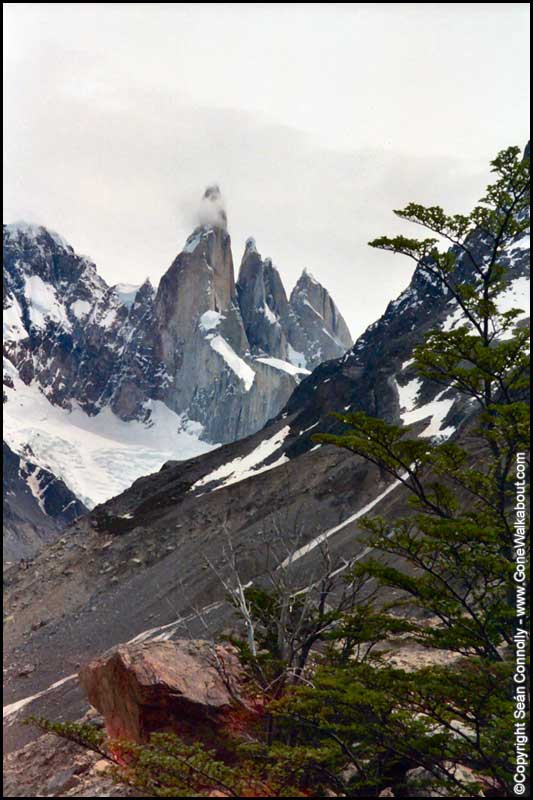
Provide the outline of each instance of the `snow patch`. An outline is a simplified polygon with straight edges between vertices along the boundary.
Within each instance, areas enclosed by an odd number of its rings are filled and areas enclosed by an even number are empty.
[[[512,281],[509,285],[500,295],[497,300],[498,312],[503,313],[517,308],[523,310],[525,317],[530,317],[530,278],[526,276],[522,276]]]
[[[347,526],[367,514],[380,502],[400,485],[401,481],[396,480],[374,499],[354,514],[338,525],[322,533],[311,541],[297,550],[283,561],[281,566],[285,568],[292,565],[296,561],[302,558],[333,535],[342,530]],[[369,552],[374,548],[366,548],[359,557]]]
[[[309,370],[297,366],[284,360],[273,357],[258,357],[254,360],[271,367],[285,372],[291,375],[306,375],[311,374]]]
[[[437,394],[433,400],[417,408],[417,403],[422,383],[421,378],[415,378],[402,387],[396,380],[395,382],[399,396],[400,417],[404,425],[412,425],[430,417],[430,421],[426,427],[418,436],[425,438],[433,437],[448,438],[455,432],[455,427],[442,428],[444,421],[454,404],[455,398],[444,398],[447,389]]]
[[[400,411],[403,412],[412,410],[416,404],[416,400],[422,385],[420,378],[415,378],[407,383],[406,385],[402,386],[396,382],[396,386],[399,394],[399,403]]]
[[[29,308],[29,316],[32,323],[37,329],[45,329],[48,319],[61,325],[66,329],[69,330],[71,326],[66,314],[63,306],[59,301],[53,287],[49,284],[44,282],[40,276],[36,275],[32,275],[25,278],[24,294]]]
[[[68,682],[77,679],[77,673],[73,673],[57,681],[45,689],[31,696],[21,699],[3,707],[3,719],[7,719],[29,704],[46,694],[58,688]]]
[[[71,304],[70,309],[73,315],[79,320],[83,319],[87,316],[91,309],[91,305],[88,301],[84,300],[77,300]]]
[[[301,369],[307,369],[307,365],[306,358],[304,354],[295,350],[290,344],[287,345],[288,353],[288,357],[290,362],[295,366]]]
[[[411,357],[402,363],[400,367],[400,371],[402,372],[405,370],[415,362],[415,358]]]
[[[28,337],[28,333],[25,328],[22,319],[22,310],[16,298],[11,297],[11,305],[3,310],[3,341],[11,343],[18,342]]]
[[[246,391],[251,389],[255,379],[255,371],[241,358],[237,354],[225,339],[221,336],[217,334],[209,337],[210,347],[221,356],[230,368],[243,383]]]
[[[135,285],[124,283],[118,283],[113,287],[121,302],[129,309],[131,308],[135,301],[136,296],[141,285]]]
[[[513,253],[518,250],[530,250],[530,234],[526,234],[516,241],[507,251],[509,253]]]
[[[189,254],[194,252],[199,244],[206,233],[206,230],[203,228],[199,228],[192,233],[187,239],[184,247],[183,252]]]
[[[455,398],[444,398],[443,396],[448,390],[446,389],[436,395],[434,399],[418,408],[407,408],[401,415],[402,422],[407,426],[412,425],[425,419],[430,418],[429,422],[425,429],[419,434],[420,437],[427,438],[439,437],[440,438],[448,438],[455,432],[455,428],[451,426],[443,428],[444,421],[454,405]]]
[[[32,494],[36,500],[42,512],[46,514],[46,510],[44,504],[43,496],[43,492],[39,482],[38,475],[39,470],[37,467],[26,477],[26,482]]]
[[[116,320],[117,312],[115,308],[107,308],[99,321],[99,326],[106,328],[111,328]]]
[[[259,310],[272,325],[278,324],[278,318],[270,308],[267,303],[264,303],[262,308]]]
[[[215,481],[221,481],[221,485],[216,487],[217,489],[242,481],[247,478],[272,469],[288,461],[288,457],[284,454],[277,460],[268,464],[263,463],[280,448],[290,432],[290,426],[285,426],[269,439],[264,440],[252,451],[248,455],[237,458],[219,467],[195,483],[192,488],[194,490]]]
[[[213,330],[217,328],[224,317],[221,313],[214,310],[208,310],[202,314],[199,321],[199,325],[200,329],[204,332],[208,332]]]

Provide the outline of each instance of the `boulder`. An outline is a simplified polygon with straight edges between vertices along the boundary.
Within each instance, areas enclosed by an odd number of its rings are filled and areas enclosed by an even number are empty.
[[[4,797],[137,797],[144,796],[137,791],[123,784],[117,784],[109,773],[110,763],[91,751],[80,747],[76,743],[51,734],[45,734],[30,742],[23,747],[4,755],[3,783]],[[94,713],[90,713],[79,722],[95,724]]]
[[[428,789],[428,782],[435,780],[435,775],[427,770],[423,767],[418,767],[407,771],[405,777],[409,793],[409,797],[444,797],[455,796],[455,791],[452,787],[449,792],[444,786],[440,789]],[[480,777],[470,768],[466,766],[449,762],[444,762],[447,771],[453,774],[456,780],[463,782],[467,784],[475,781],[480,782]],[[442,779],[446,782],[447,774],[443,770],[442,775]],[[480,791],[475,796],[485,796]]]
[[[107,732],[110,737],[145,743],[152,732],[174,732],[187,739],[215,741],[242,698],[244,675],[235,648],[225,645],[216,645],[200,640],[179,640],[120,645],[80,669],[79,679],[89,701],[104,717]]]

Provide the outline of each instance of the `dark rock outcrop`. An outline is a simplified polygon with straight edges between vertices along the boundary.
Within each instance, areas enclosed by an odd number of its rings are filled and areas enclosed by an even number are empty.
[[[50,472],[33,463],[30,456],[25,457],[15,453],[3,442],[3,494],[4,498],[3,511],[3,554],[4,562],[11,562],[31,558],[42,545],[54,540],[65,526],[87,511],[86,507],[80,502],[64,483]]]
[[[289,361],[289,356],[286,324],[289,313],[288,299],[279,274],[270,259],[262,259],[253,239],[248,239],[241,264],[237,286],[240,310],[252,352],[256,354],[267,354]]]

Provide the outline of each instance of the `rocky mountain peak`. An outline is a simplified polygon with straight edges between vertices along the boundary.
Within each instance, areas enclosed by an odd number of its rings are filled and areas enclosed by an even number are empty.
[[[306,286],[310,284],[315,284],[319,283],[307,267],[304,267],[301,273],[296,285],[301,287]]]
[[[219,311],[226,309],[235,301],[235,288],[234,269],[231,248],[231,241],[227,228],[227,218],[223,198],[218,185],[215,184],[207,187],[203,195],[198,212],[198,224],[187,239],[184,247],[171,266],[167,274],[178,271],[181,275],[181,281],[185,280],[184,273],[191,274],[190,278],[193,284],[198,283],[202,286],[208,299],[206,307],[197,309],[201,315],[205,310],[213,309]],[[193,303],[195,309],[197,304]]]
[[[210,310],[223,312],[234,305],[236,295],[233,262],[230,237],[225,228],[204,224],[197,227],[188,238],[184,247],[160,281],[155,300],[156,313],[162,328],[179,330],[179,338],[184,341],[193,333],[202,314]]]
[[[250,264],[257,265],[262,264],[263,260],[259,252],[255,238],[249,237],[246,241],[244,251],[241,262],[238,279],[239,283],[247,278],[246,274],[249,270]]]
[[[327,291],[311,273],[308,268],[304,268],[297,281],[291,293],[291,302],[295,300],[299,294],[305,293],[309,300],[312,296],[313,299],[323,298]]]
[[[135,296],[135,303],[138,303],[146,298],[155,296],[155,290],[153,284],[148,276],[143,283],[139,287]]]
[[[278,271],[269,258],[262,259],[254,239],[250,237],[247,241],[239,273],[237,288],[239,304],[246,332],[252,351],[259,354],[268,354],[283,359],[288,357],[286,330],[289,309],[287,297]]]
[[[352,345],[352,338],[346,323],[328,292],[307,269],[304,269],[291,293],[289,301],[292,313],[292,320],[290,337],[294,350],[304,355],[307,366],[313,368],[323,361],[338,357]]]
[[[342,355],[353,343],[347,326],[327,291],[311,274],[307,269],[303,271],[288,300],[279,272],[270,259],[261,257],[254,239],[250,238],[246,242],[237,285],[238,299],[248,339],[253,352],[259,354],[267,353],[289,361],[297,368],[312,369],[322,361]]]
[[[12,286],[18,284],[23,291],[26,283],[27,294],[32,294],[41,280],[62,294],[66,291],[71,291],[80,281],[103,284],[90,260],[75,254],[74,250],[62,236],[42,226],[24,222],[18,222],[3,226],[3,235],[5,278],[8,284]]]
[[[249,237],[246,239],[245,246],[245,255],[250,252],[257,252],[257,246],[256,241],[254,237]]]
[[[8,240],[23,246],[28,250],[33,246],[37,247],[39,246],[58,247],[68,252],[73,252],[72,246],[61,236],[57,233],[43,226],[21,220],[14,223],[3,225],[4,237]]]

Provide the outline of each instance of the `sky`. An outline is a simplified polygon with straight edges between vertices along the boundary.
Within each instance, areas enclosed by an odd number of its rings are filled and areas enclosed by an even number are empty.
[[[25,220],[58,230],[79,252],[91,257],[107,282],[141,283],[148,275],[155,284],[174,260],[195,224],[200,198],[207,184],[219,183],[225,199],[237,271],[247,236],[254,236],[261,255],[272,257],[289,291],[304,267],[327,287],[357,337],[407,285],[413,269],[410,260],[370,249],[366,243],[377,235],[413,231],[391,213],[411,201],[441,205],[453,212],[468,211],[490,180],[489,162],[504,146],[525,144],[529,136],[529,4],[293,3],[4,3],[4,223]]]

